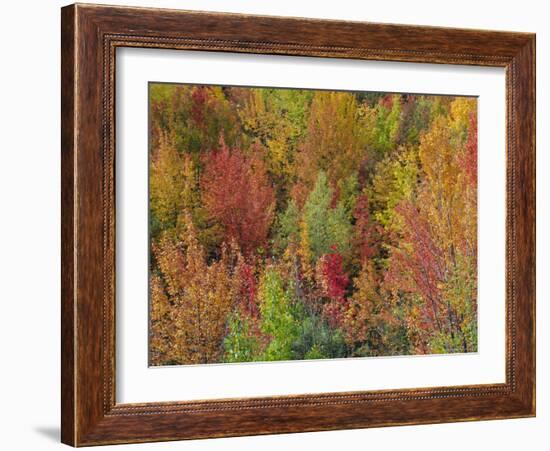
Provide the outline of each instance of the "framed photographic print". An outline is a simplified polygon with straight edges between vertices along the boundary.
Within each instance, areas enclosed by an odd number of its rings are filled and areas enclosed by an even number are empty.
[[[535,416],[535,38],[533,34],[76,4],[62,8],[62,442],[78,446]]]

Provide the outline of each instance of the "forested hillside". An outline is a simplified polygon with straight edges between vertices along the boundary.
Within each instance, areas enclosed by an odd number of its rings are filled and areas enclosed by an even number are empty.
[[[395,94],[161,84],[150,84],[150,364],[157,365],[332,358],[466,352],[477,351],[477,103],[475,98]]]

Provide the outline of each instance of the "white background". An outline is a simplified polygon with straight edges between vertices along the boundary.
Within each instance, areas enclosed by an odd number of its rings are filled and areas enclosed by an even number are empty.
[[[313,58],[260,55],[244,55],[150,49],[125,48],[117,50],[116,122],[117,238],[117,389],[116,400],[121,403],[165,401],[388,389],[439,386],[500,383],[505,382],[505,277],[505,78],[503,69],[456,66],[363,61],[348,61]],[[337,89],[387,91],[478,96],[479,144],[479,215],[478,352],[459,355],[434,355],[214,365],[194,365],[148,368],[148,226],[148,85],[149,81]]]
[[[64,3],[57,1],[29,1],[23,2],[6,2],[2,9],[2,66],[0,74],[3,89],[0,96],[0,140],[3,158],[0,185],[3,203],[0,234],[2,242],[0,263],[2,314],[3,321],[0,329],[2,349],[2,366],[0,396],[1,448],[11,450],[45,450],[63,448],[58,442],[59,404],[59,314],[60,244],[59,204],[59,8]],[[352,0],[302,2],[282,0],[275,2],[250,1],[118,0],[118,4],[126,4],[267,14],[526,31],[537,32],[537,103],[538,187],[538,247],[537,374],[537,419],[513,420],[359,430],[126,446],[119,446],[113,449],[239,450],[322,449],[388,449],[427,450],[444,448],[449,451],[481,448],[508,450],[526,449],[537,450],[548,449],[548,439],[542,440],[550,428],[550,403],[547,368],[550,356],[546,348],[550,340],[549,309],[545,303],[549,289],[548,268],[542,257],[550,252],[548,234],[541,232],[550,229],[550,207],[546,200],[550,195],[550,178],[544,176],[550,163],[548,152],[550,132],[542,127],[549,122],[550,94],[548,82],[550,78],[550,33],[547,29],[549,16],[542,1],[463,1],[455,2],[395,0],[391,2],[359,2]]]

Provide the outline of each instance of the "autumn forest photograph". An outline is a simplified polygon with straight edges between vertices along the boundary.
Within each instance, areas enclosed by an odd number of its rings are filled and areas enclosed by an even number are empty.
[[[181,84],[149,82],[149,366],[450,354],[477,352],[477,99],[472,97],[417,94]]]

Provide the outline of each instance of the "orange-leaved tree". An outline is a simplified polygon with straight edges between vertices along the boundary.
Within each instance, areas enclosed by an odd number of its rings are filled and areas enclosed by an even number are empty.
[[[158,268],[152,275],[151,317],[152,321],[152,346],[151,359],[153,364],[180,363],[200,363],[219,362],[223,354],[223,341],[226,331],[227,318],[235,302],[236,295],[238,291],[237,280],[232,273],[232,259],[228,250],[222,248],[222,254],[219,260],[208,263],[203,249],[196,237],[196,232],[189,216],[185,216],[186,230],[180,237],[179,242],[168,235],[163,235],[153,247],[153,255]]]
[[[467,127],[468,122],[472,123],[475,112],[475,102],[458,99],[458,105],[451,105],[451,115],[436,117],[429,131],[420,139],[419,156],[423,172],[423,179],[415,199],[403,200],[395,207],[401,226],[397,245],[392,246],[385,286],[394,293],[395,298],[408,296],[410,308],[406,315],[413,343],[418,352],[449,352],[459,350],[467,353],[477,348],[476,316],[477,289],[477,237],[476,230],[477,218],[475,164],[477,153],[477,132],[475,127]]]

